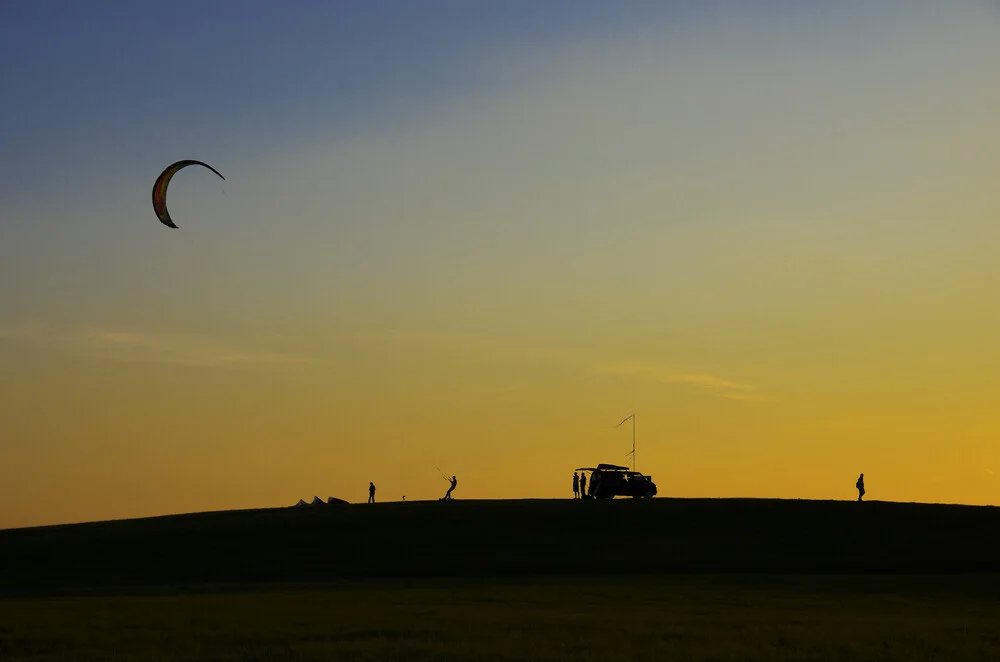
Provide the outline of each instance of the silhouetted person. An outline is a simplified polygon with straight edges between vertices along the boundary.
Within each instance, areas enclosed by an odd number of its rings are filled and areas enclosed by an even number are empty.
[[[573,487],[574,499],[579,498],[580,496],[580,488],[579,477],[577,473],[574,473],[573,480]]]
[[[856,486],[858,493],[858,502],[862,501],[862,498],[865,493],[864,482],[864,475],[865,474],[861,473],[857,481]]]
[[[455,476],[453,476],[450,482],[450,486],[446,493],[442,499],[443,500],[450,500],[452,499],[451,495],[452,491],[456,488],[457,484],[457,480]]]
[[[579,487],[581,498],[583,498],[587,495],[586,488],[586,483],[587,479],[585,474],[581,472],[580,476]]]
[[[375,494],[376,488],[373,482],[370,482],[369,491],[369,496],[368,503],[375,503]]]

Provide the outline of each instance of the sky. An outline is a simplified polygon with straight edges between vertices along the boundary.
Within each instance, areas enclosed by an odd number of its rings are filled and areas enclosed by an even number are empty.
[[[315,495],[363,502],[373,480],[380,500],[437,499],[457,475],[456,498],[569,498],[576,467],[632,462],[629,414],[635,413],[636,469],[653,477],[661,496],[854,499],[857,474],[865,472],[867,499],[978,504],[1000,503],[1000,307],[998,301],[1000,230],[1000,4],[993,2],[599,2],[595,0],[198,2],[16,0],[0,4],[0,407],[0,528],[225,509],[286,506]],[[173,178],[167,199],[177,230],[160,225],[150,205],[151,184],[162,169],[181,158],[206,161],[226,177],[192,166]]]

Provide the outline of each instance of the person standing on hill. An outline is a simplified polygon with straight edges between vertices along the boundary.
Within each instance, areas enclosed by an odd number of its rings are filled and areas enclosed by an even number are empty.
[[[375,503],[375,494],[376,488],[373,482],[370,482],[369,491],[369,496],[368,503]]]
[[[442,499],[443,500],[450,500],[452,499],[451,495],[452,491],[456,488],[457,484],[457,480],[455,476],[452,476],[450,483],[450,486],[446,493]]]
[[[579,478],[578,474],[574,472],[573,481],[573,487],[574,499],[580,498],[580,487]]]
[[[581,498],[585,498],[587,493],[586,490],[586,477],[585,473],[581,472],[580,477],[579,491],[580,491]]]
[[[860,502],[865,493],[864,480],[864,475],[865,474],[861,473],[856,483],[856,487],[858,491],[858,501]]]

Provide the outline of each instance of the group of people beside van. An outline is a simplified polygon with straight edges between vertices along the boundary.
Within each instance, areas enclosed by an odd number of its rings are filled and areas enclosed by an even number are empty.
[[[574,499],[585,498],[588,496],[587,491],[587,481],[586,474],[582,471],[578,473],[574,472],[573,481],[573,487]],[[858,501],[862,501],[865,492],[864,481],[864,475],[862,472],[856,482],[856,488],[858,491]]]

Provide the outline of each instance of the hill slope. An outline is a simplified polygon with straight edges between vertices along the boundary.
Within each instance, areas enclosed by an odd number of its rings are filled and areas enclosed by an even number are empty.
[[[702,572],[832,573],[912,573],[994,572],[1000,570],[1000,509],[989,507],[866,502],[718,499],[655,499],[602,501],[550,500],[415,502],[222,512],[0,531],[0,594],[97,590],[130,587],[163,587],[404,577],[487,577],[529,575]]]

